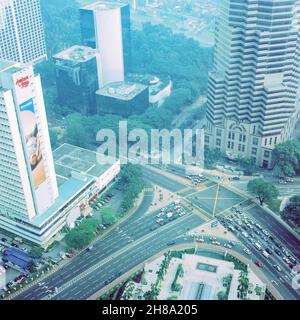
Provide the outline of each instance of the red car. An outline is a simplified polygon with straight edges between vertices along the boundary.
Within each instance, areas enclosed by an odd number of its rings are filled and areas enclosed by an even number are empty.
[[[256,261],[255,263],[258,267],[262,267],[263,265],[260,261]]]

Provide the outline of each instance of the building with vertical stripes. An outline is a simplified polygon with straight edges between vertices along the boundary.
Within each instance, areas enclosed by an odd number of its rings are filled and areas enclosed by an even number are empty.
[[[7,61],[25,63],[39,63],[47,58],[44,32],[40,4],[40,0],[0,0],[0,59]]]
[[[209,78],[206,133],[205,142],[211,148],[218,148],[230,158],[246,157],[255,159],[257,165],[268,168],[272,166],[272,151],[276,145],[291,138],[300,113],[299,104],[299,88],[300,0],[222,0],[221,7],[221,14],[216,29],[216,43],[213,69],[210,73]]]

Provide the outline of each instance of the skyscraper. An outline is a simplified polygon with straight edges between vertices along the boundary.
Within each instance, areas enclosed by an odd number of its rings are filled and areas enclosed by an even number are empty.
[[[36,63],[46,59],[46,46],[39,0],[0,0],[0,59],[8,61],[26,63]]]
[[[258,165],[265,167],[271,167],[271,155],[275,145],[291,137],[300,112],[298,99],[299,87],[299,81],[300,17],[299,0],[222,0],[221,13],[216,29],[216,44],[213,70],[209,77],[207,123],[205,142],[212,148],[217,148],[226,153],[229,158],[245,157],[254,159]]]
[[[0,174],[0,217],[6,217],[10,219],[17,219],[20,221],[28,221],[39,215],[44,213],[54,202],[58,195],[58,190],[49,136],[40,77],[39,75],[35,75],[32,66],[22,67],[18,64],[0,62]]]
[[[98,70],[99,86],[102,87],[110,83],[124,81],[125,76],[130,69],[131,51],[130,17],[130,8],[129,4],[100,1],[82,8],[80,10],[82,39],[83,45],[93,48],[98,50]]]

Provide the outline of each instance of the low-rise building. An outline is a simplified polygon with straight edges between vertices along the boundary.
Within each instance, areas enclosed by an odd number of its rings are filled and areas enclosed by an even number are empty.
[[[149,89],[147,86],[140,83],[126,82],[117,82],[108,85],[100,89],[96,93],[97,97],[97,101],[98,113],[103,114],[113,114],[122,116],[127,117],[133,114],[140,114],[144,112],[149,106]]]
[[[140,83],[149,87],[149,102],[151,106],[161,107],[167,97],[169,97],[171,94],[173,86],[173,83],[170,77],[166,77],[160,78],[154,75],[148,74],[142,75],[144,74],[134,74],[132,73],[127,75],[126,79],[131,82]]]
[[[6,230],[42,247],[47,248],[56,238],[64,226],[73,227],[75,221],[81,216],[85,216],[90,213],[89,200],[96,196],[101,194],[116,177],[120,171],[120,164],[117,160],[114,164],[103,165],[97,163],[97,155],[95,152],[77,147],[69,144],[64,144],[54,151],[53,155],[58,184],[59,196],[55,201],[53,205],[47,209],[44,213],[37,216],[27,222],[9,219],[9,217],[0,216],[0,227],[4,224]]]

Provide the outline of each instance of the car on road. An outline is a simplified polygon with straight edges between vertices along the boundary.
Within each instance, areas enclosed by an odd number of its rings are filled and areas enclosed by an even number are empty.
[[[88,251],[90,252],[91,250],[92,252],[93,246],[94,245],[92,245],[88,247],[87,250]]]
[[[265,249],[262,253],[262,254],[265,258],[269,258],[271,256],[269,254]]]
[[[267,249],[265,251],[270,255],[274,254],[273,253],[271,249],[270,248],[266,248]]]
[[[291,262],[288,258],[284,256],[283,259],[283,260],[286,264],[290,264]]]
[[[222,245],[221,244],[221,243],[217,241],[213,241],[212,244],[218,246]]]
[[[275,252],[278,256],[282,256],[282,254],[280,250],[276,249],[275,248]]]
[[[231,244],[227,243],[226,243],[223,245],[225,248],[232,249],[233,246]]]
[[[258,261],[256,261],[255,264],[256,266],[261,267],[263,266],[262,262]]]
[[[242,235],[246,238],[250,237],[249,236],[247,232],[242,232]]]
[[[279,272],[282,272],[282,269],[277,265],[272,266]]]
[[[262,230],[262,228],[260,224],[256,223],[255,226],[260,230]]]
[[[270,233],[265,229],[262,230],[262,231],[265,235],[269,237],[270,235]]]
[[[166,245],[170,246],[175,245],[176,242],[175,241],[171,241],[166,243],[168,244]]]
[[[262,245],[261,247],[260,243],[256,242],[255,244],[256,250],[257,248],[260,252],[262,249]]]
[[[243,250],[246,254],[251,255],[251,251],[249,249],[245,248]]]
[[[196,238],[196,241],[201,243],[205,242],[204,238]]]

